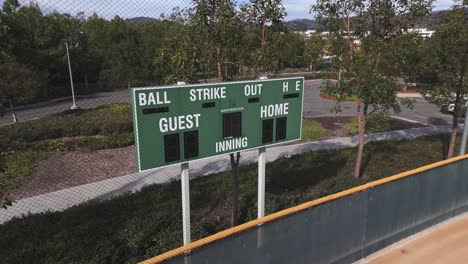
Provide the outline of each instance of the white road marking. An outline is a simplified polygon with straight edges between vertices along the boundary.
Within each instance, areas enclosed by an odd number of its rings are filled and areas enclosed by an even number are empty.
[[[393,118],[405,121],[407,122],[420,124],[428,126],[430,126],[426,123],[410,119],[400,117],[396,116],[390,116]]]
[[[412,115],[419,118],[426,119],[426,120],[429,118],[424,116],[418,115]]]

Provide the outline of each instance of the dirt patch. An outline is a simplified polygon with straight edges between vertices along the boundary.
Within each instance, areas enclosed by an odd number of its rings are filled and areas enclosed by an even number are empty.
[[[328,139],[338,137],[345,137],[350,136],[353,134],[348,131],[344,129],[343,130],[343,125],[349,122],[350,122],[353,117],[349,116],[326,116],[322,117],[315,117],[307,118],[307,119],[315,121],[319,123],[324,128],[328,131],[327,135],[323,136],[320,140]]]
[[[48,158],[39,162],[36,166],[34,174],[26,178],[24,182],[16,189],[11,192],[11,198],[16,200],[38,195],[63,189],[130,174],[136,172],[136,168],[134,158],[134,146],[128,146],[130,147],[93,151],[54,152],[49,154]]]

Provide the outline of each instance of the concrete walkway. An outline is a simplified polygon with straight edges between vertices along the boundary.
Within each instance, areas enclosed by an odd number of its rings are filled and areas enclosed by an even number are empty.
[[[16,202],[6,210],[0,208],[0,224],[8,221],[16,217],[23,217],[24,215],[58,211],[61,211],[73,206],[95,199],[109,199],[124,193],[135,192],[148,185],[164,183],[180,179],[180,166],[174,166],[158,169],[148,172],[132,174],[74,187],[36,196],[23,199]],[[352,137],[345,137],[305,143],[273,147],[267,149],[267,162],[271,162],[281,158],[318,150],[327,150],[348,148],[356,146],[358,143],[357,135]],[[412,139],[424,136],[442,133],[448,133],[451,127],[446,125],[444,126],[439,126],[416,128],[371,134],[366,137],[367,142],[374,141],[397,140]],[[228,155],[214,157],[190,163],[190,173],[192,178],[230,170],[230,164]],[[241,165],[245,165],[257,162],[258,151],[248,151],[242,153],[241,160]]]
[[[386,264],[396,263],[403,264],[419,264],[438,263],[442,264],[457,263],[467,263],[468,257],[468,213],[457,216],[394,244],[371,255],[355,263]]]

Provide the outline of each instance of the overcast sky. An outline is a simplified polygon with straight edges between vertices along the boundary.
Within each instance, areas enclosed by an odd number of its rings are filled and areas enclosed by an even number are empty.
[[[95,12],[106,18],[111,18],[117,15],[126,18],[141,16],[153,17],[158,18],[161,13],[170,14],[172,9],[177,6],[183,8],[188,6],[191,0],[33,0],[46,12],[51,12],[55,10],[61,12],[65,12],[73,14],[82,11],[89,15]],[[309,13],[310,7],[316,0],[282,0],[288,14],[288,19],[305,18],[313,19],[314,15]],[[453,0],[436,0],[434,6],[434,10],[440,10],[447,9],[453,4]],[[20,0],[20,4],[27,4],[32,0]],[[237,0],[241,3],[248,0]],[[5,0],[0,0],[1,4]]]

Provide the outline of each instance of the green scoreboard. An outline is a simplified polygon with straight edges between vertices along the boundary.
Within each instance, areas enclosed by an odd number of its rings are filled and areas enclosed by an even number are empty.
[[[136,158],[138,171],[144,171],[150,169],[201,159],[209,157],[283,143],[301,139],[303,94],[304,86],[304,78],[293,78],[224,83],[162,87],[154,87],[132,88],[131,92],[135,137]]]

